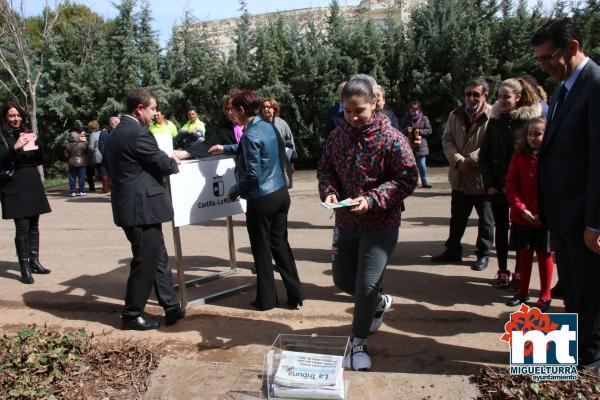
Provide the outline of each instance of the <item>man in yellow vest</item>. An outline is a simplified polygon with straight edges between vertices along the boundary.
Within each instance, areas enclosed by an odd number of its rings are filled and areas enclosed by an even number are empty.
[[[186,142],[204,141],[206,132],[205,125],[198,117],[197,109],[193,106],[188,108],[187,113],[189,119],[179,130],[179,136],[183,138],[185,143]]]
[[[154,135],[169,135],[173,138],[177,136],[178,133],[175,124],[165,118],[163,112],[157,108],[154,121],[148,128],[150,132]]]

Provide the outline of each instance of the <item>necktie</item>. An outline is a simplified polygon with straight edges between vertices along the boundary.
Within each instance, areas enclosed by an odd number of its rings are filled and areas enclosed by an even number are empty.
[[[564,83],[561,87],[558,97],[557,97],[553,111],[552,118],[553,119],[557,116],[557,112],[559,109],[562,103],[563,103],[568,91],[564,85]]]

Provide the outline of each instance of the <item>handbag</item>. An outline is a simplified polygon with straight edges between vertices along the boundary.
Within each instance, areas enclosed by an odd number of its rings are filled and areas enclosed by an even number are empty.
[[[13,177],[14,171],[14,161],[11,160],[7,165],[0,165],[0,181],[6,181]],[[3,134],[0,131],[0,137],[6,151],[9,151],[9,147],[7,142]]]

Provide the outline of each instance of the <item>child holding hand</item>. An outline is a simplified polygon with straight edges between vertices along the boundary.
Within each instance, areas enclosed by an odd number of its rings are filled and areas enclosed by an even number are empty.
[[[529,121],[517,142],[516,150],[512,158],[505,181],[505,192],[510,207],[511,231],[511,245],[518,249],[520,270],[520,285],[518,293],[505,303],[510,306],[517,306],[528,300],[529,286],[532,269],[534,250],[537,255],[541,286],[541,294],[534,306],[544,312],[549,308],[551,301],[550,289],[552,280],[553,266],[550,244],[550,234],[548,228],[540,223],[537,193],[538,161],[538,154],[542,141],[546,123],[545,117],[538,117]]]

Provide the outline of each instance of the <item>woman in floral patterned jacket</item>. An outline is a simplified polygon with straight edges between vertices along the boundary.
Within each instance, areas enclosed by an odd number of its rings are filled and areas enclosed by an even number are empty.
[[[354,297],[355,302],[352,331],[352,342],[346,356],[345,365],[355,370],[370,370],[371,360],[366,347],[366,337],[381,326],[383,313],[391,307],[392,299],[391,295],[380,294],[380,283],[389,258],[398,240],[403,200],[411,194],[417,185],[418,174],[413,153],[405,136],[389,125],[389,120],[381,113],[376,111],[376,100],[373,89],[374,79],[366,75],[355,75],[347,83],[342,93],[342,99],[346,123],[340,126],[329,135],[317,172],[321,199],[327,203],[337,203],[348,198],[352,206],[336,208],[336,218],[332,248],[332,266],[334,283],[338,288]]]

